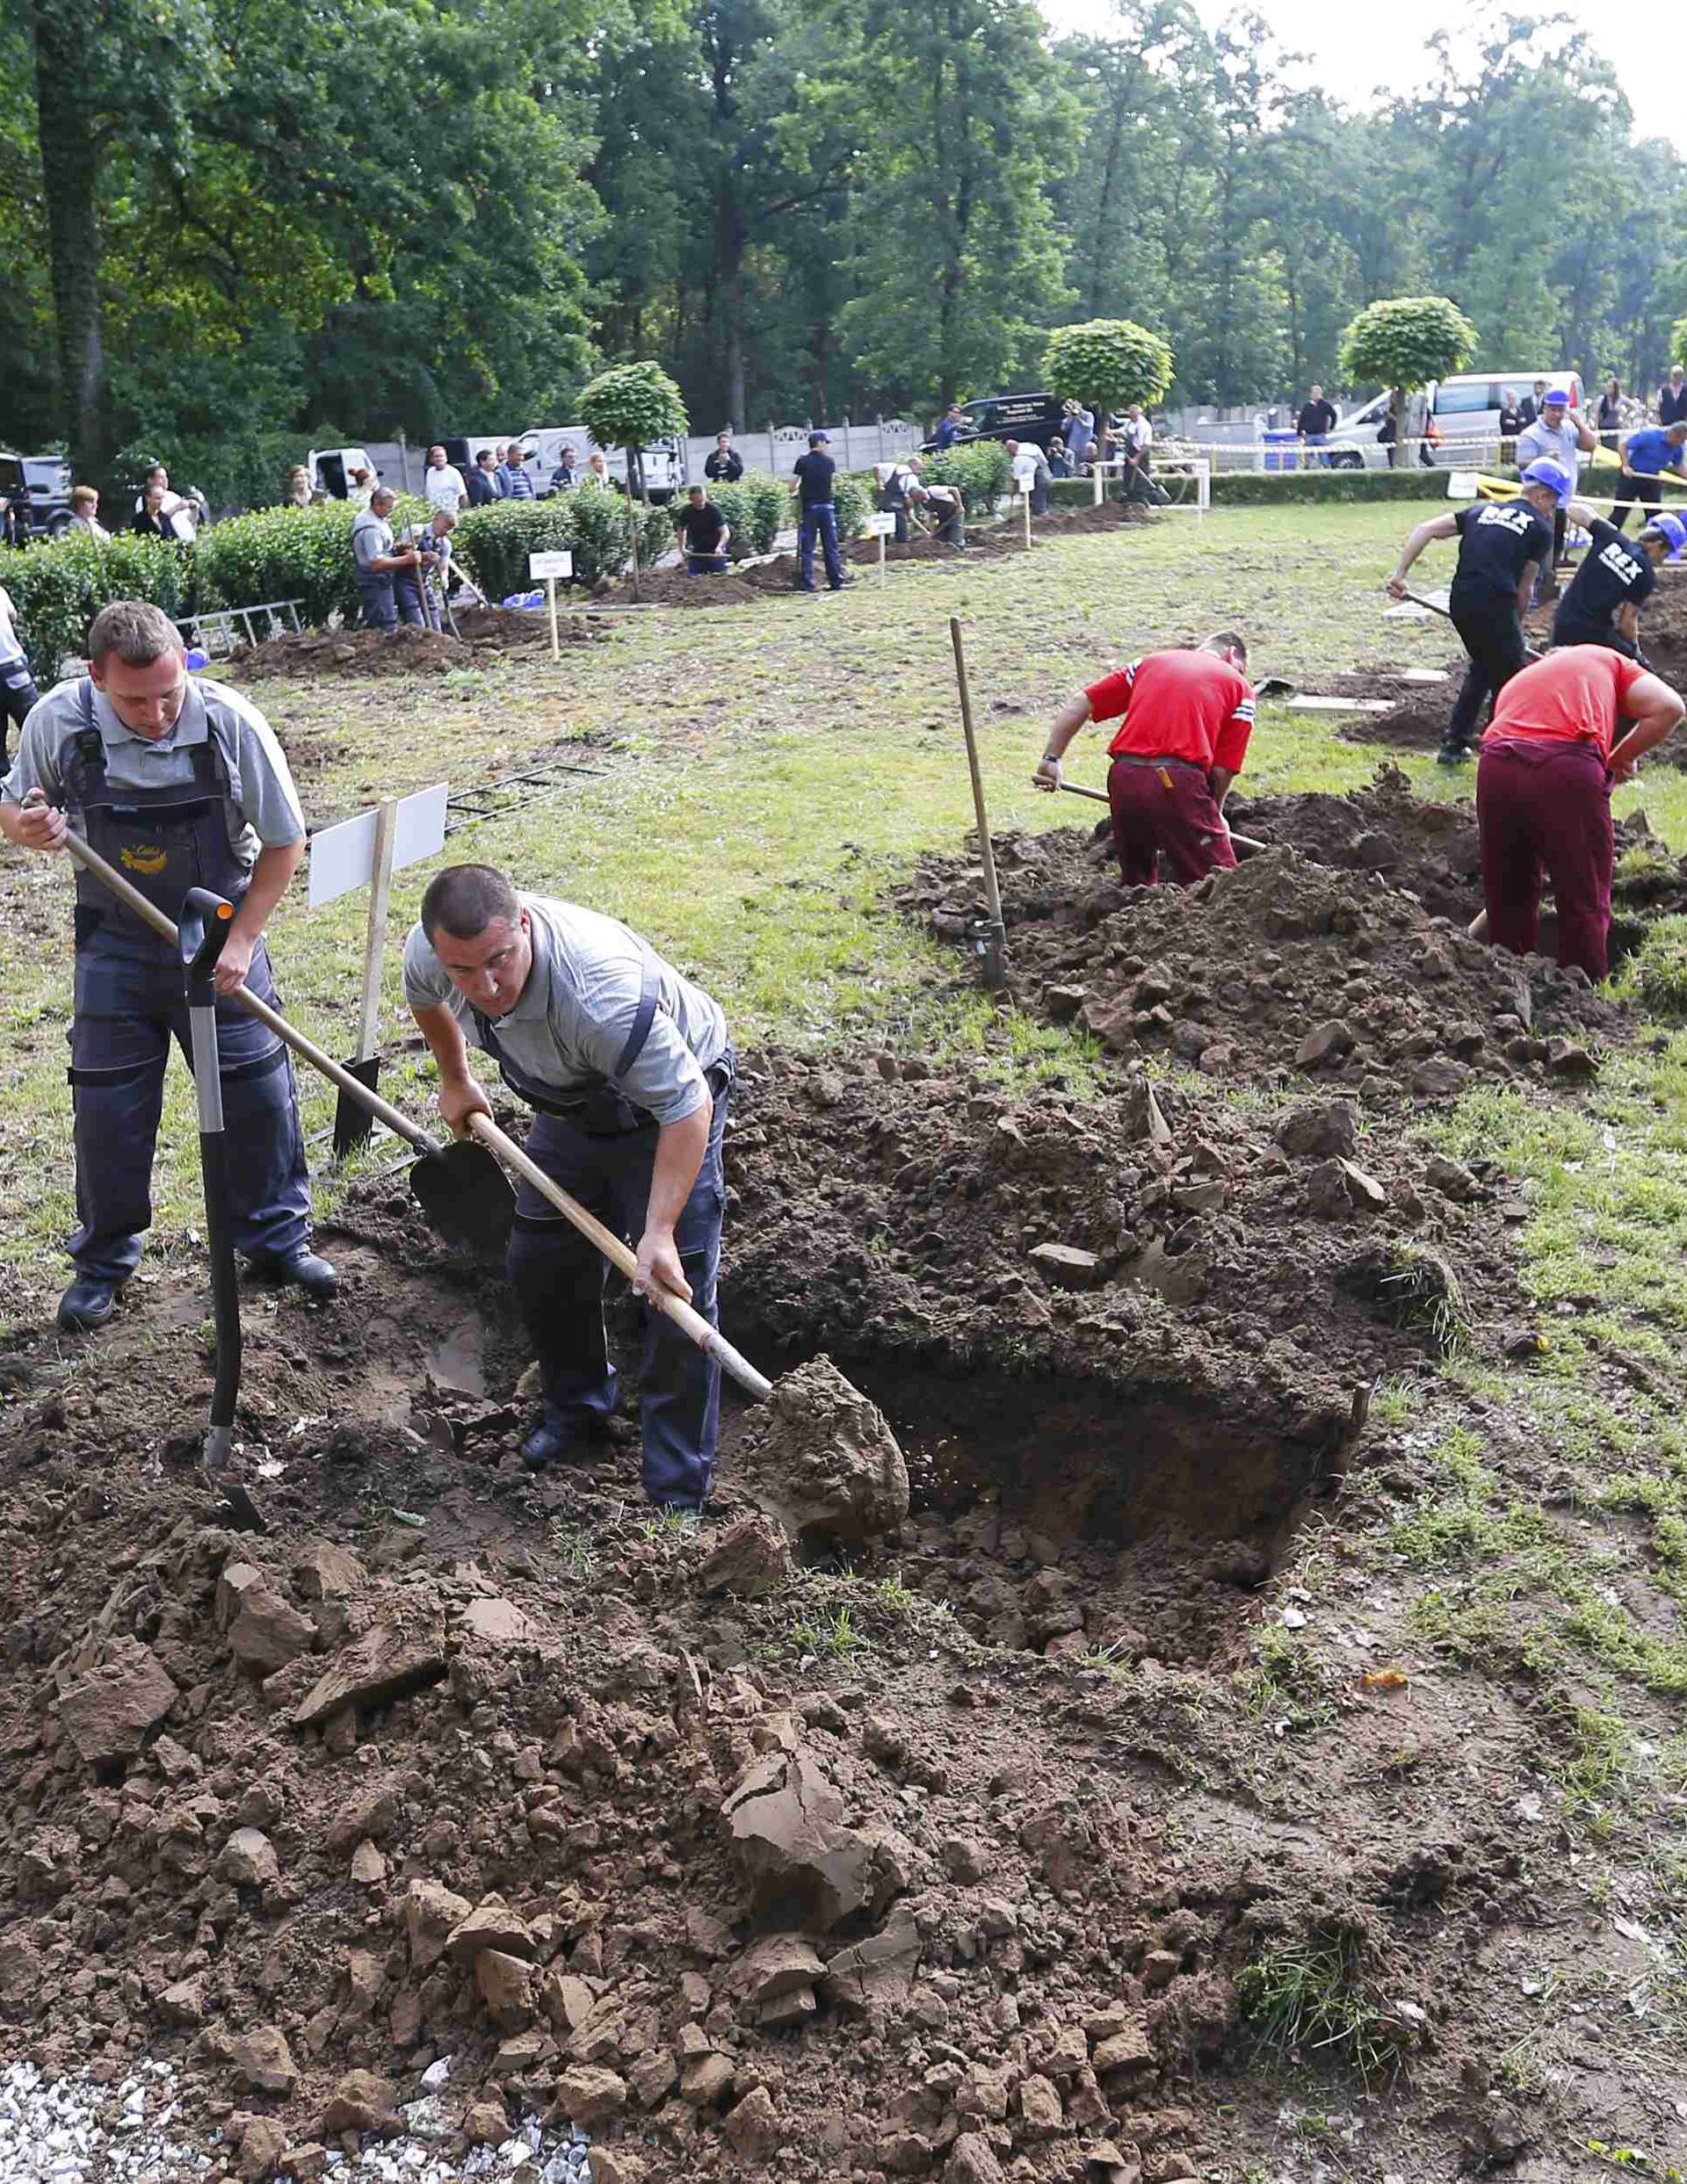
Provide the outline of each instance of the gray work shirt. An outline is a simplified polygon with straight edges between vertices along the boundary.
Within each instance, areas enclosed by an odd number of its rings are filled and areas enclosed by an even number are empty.
[[[188,786],[195,781],[192,748],[208,741],[215,718],[228,763],[231,801],[228,820],[230,843],[238,860],[250,870],[262,848],[288,845],[307,836],[304,817],[286,756],[267,720],[239,691],[214,680],[190,674],[179,717],[167,734],[155,741],[136,734],[120,721],[103,692],[94,692],[94,721],[102,740],[108,782],[114,789]],[[58,683],[30,711],[11,772],[0,785],[0,800],[22,802],[31,788],[39,786],[54,805],[64,801],[63,766],[71,741],[84,726],[80,699],[80,677]]]
[[[1517,439],[1517,456],[1519,466],[1525,468],[1534,459],[1550,459],[1560,463],[1569,474],[1573,485],[1577,478],[1581,464],[1587,459],[1581,448],[1578,430],[1567,415],[1563,423],[1554,430],[1542,417],[1525,428]]]
[[[369,571],[374,560],[390,555],[394,550],[394,534],[389,522],[366,509],[357,518],[352,527],[351,540],[355,560],[359,570]],[[380,575],[393,572],[373,571]]]
[[[534,959],[527,983],[513,1010],[495,1020],[498,1042],[517,1069],[565,1095],[612,1074],[637,1018],[647,965],[657,978],[660,999],[645,1046],[619,1081],[623,1096],[667,1126],[699,1110],[709,1096],[705,1073],[727,1054],[730,1034],[718,1003],[657,955],[639,936],[614,918],[558,900],[522,893],[518,898],[530,920]],[[402,965],[406,998],[411,1009],[449,1007],[473,1045],[477,1037],[471,1004],[456,988],[418,922],[407,937]]]

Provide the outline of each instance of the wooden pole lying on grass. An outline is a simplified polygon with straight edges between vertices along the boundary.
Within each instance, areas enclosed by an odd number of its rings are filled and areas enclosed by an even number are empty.
[[[950,621],[963,725],[983,871],[988,914],[979,941],[985,987],[996,991],[1006,984],[1005,934],[973,716],[960,618],[952,616]]]

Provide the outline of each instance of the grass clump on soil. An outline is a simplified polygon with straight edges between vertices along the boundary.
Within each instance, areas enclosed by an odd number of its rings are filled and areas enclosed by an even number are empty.
[[[1282,2058],[1332,2056],[1367,2079],[1398,2069],[1401,2059],[1401,2021],[1381,1997],[1374,1945],[1362,1926],[1337,1917],[1303,1934],[1268,1942],[1241,1971],[1237,1981],[1244,2014],[1263,2044]]]
[[[1661,918],[1648,929],[1639,950],[1624,965],[1615,982],[1614,990],[1635,999],[1650,1016],[1671,1020],[1687,1016],[1687,915],[1673,915]]]

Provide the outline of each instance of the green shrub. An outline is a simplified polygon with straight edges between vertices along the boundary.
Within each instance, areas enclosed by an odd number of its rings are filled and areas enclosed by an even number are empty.
[[[198,608],[202,611],[297,600],[301,622],[321,626],[337,611],[350,622],[358,611],[351,538],[356,511],[345,502],[308,510],[274,508],[244,515],[205,528],[194,547],[199,586]],[[400,510],[389,519],[398,527]]]
[[[860,534],[866,517],[872,510],[874,503],[872,485],[859,477],[839,470],[834,480],[833,496],[838,535],[841,541],[849,541]],[[792,510],[794,504],[787,500],[787,510]]]
[[[1094,504],[1095,496],[1093,481],[1087,478],[1055,479],[1049,488],[1050,504],[1053,509],[1068,510]]]
[[[1002,440],[981,440],[922,459],[922,475],[926,481],[959,487],[962,491],[967,512],[976,517],[993,514],[998,498],[1008,490],[1012,462]]]
[[[86,536],[72,536],[23,552],[0,548],[0,586],[9,591],[17,608],[19,633],[38,679],[46,684],[58,678],[61,660],[68,655],[84,656],[88,627],[98,611],[112,598],[139,598],[157,605],[174,618],[192,611],[194,548],[121,533],[104,546]]]
[[[707,496],[727,518],[732,534],[729,553],[734,560],[770,553],[779,529],[789,522],[790,495],[778,481],[764,474],[748,473],[736,482],[707,485]],[[677,500],[669,510],[676,519],[684,500]]]
[[[631,551],[630,504],[625,494],[577,488],[541,501],[502,503],[467,511],[460,518],[453,543],[476,582],[494,602],[531,588],[527,557],[533,551],[569,550],[574,557],[573,583],[590,589],[601,581],[617,582],[627,564]],[[640,559],[646,567],[672,545],[671,520],[664,507],[640,503]]]
[[[1447,500],[1448,470],[1417,467],[1371,471],[1355,469],[1287,473],[1239,472],[1214,474],[1210,481],[1213,504],[1240,505],[1288,503],[1329,504],[1372,501]],[[1170,477],[1159,480],[1169,490],[1173,488]]]

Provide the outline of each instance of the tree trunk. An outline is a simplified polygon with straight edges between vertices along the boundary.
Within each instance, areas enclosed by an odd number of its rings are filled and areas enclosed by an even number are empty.
[[[49,13],[37,12],[33,20],[39,134],[60,370],[60,401],[78,475],[98,475],[109,451],[104,390],[105,374],[99,282],[98,178],[103,148],[101,133],[81,92],[82,55],[61,22]]]
[[[641,501],[640,494],[635,488],[635,473],[641,472],[641,450],[630,444],[627,448],[627,499],[632,569],[631,584],[632,596],[635,600],[640,597],[639,536]],[[641,475],[637,482],[641,487]]]

